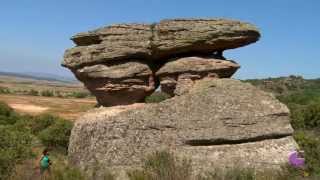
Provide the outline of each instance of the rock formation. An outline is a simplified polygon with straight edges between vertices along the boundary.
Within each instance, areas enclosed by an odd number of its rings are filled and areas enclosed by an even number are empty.
[[[201,172],[219,167],[230,167],[238,165],[242,167],[256,167],[279,166],[287,161],[288,153],[297,146],[292,137],[293,131],[289,122],[289,111],[286,106],[281,103],[269,93],[264,92],[249,84],[230,79],[205,78],[196,82],[189,92],[181,96],[176,96],[158,104],[148,104],[121,111],[121,113],[108,114],[112,107],[99,109],[87,114],[76,122],[72,132],[69,150],[70,161],[84,169],[90,168],[97,160],[104,165],[117,170],[123,170],[141,166],[141,160],[149,153],[159,150],[167,150],[172,152],[176,155],[189,158],[193,164],[193,169],[197,172]]]
[[[141,160],[148,154],[158,150],[168,150],[179,156],[184,156],[190,159],[196,172],[203,172],[218,167],[240,166],[261,167],[280,166],[286,162],[288,153],[297,146],[292,136],[293,130],[289,122],[289,110],[273,96],[256,88],[251,85],[237,80],[229,79],[240,66],[234,61],[225,59],[222,54],[224,50],[241,47],[257,41],[260,36],[259,32],[253,25],[237,21],[221,19],[177,19],[161,21],[157,24],[122,24],[109,26],[85,33],[76,34],[72,39],[77,46],[66,51],[64,58],[63,65],[71,70],[80,81],[96,96],[99,103],[104,106],[125,105],[129,106],[103,107],[88,113],[77,121],[72,131],[69,148],[70,161],[75,165],[85,169],[90,169],[97,162],[112,169],[123,170],[141,166]],[[159,104],[133,104],[141,101],[158,88],[159,83],[162,90],[173,97]]]
[[[122,104],[131,104],[137,102],[143,101],[146,96],[151,94],[155,89],[155,82],[154,78],[153,73],[148,65],[142,62],[136,61],[137,62],[131,61],[132,62],[120,63],[109,63],[87,66],[72,71],[80,81],[85,82],[85,86],[96,96],[99,104],[110,106]]]
[[[75,35],[71,38],[77,46],[73,48],[66,50],[62,65],[70,69],[86,86],[97,98],[99,104],[106,106],[129,104],[141,101],[156,89],[158,85],[159,77],[155,76],[158,69],[169,60],[173,58],[180,58],[197,56],[204,57],[208,57],[213,56],[215,52],[220,52],[219,60],[224,60],[221,53],[224,50],[244,46],[257,41],[260,36],[259,32],[254,26],[250,24],[232,20],[220,19],[175,19],[173,20],[164,20],[157,24],[121,24],[109,26],[92,31]],[[203,71],[212,71],[222,77],[230,77],[235,71],[236,67],[231,67],[228,73],[226,67],[220,67],[224,70],[219,70],[220,65],[206,62],[209,69]],[[134,66],[129,70],[125,69],[129,66]],[[201,69],[193,72],[201,72],[203,74]],[[144,73],[137,72],[143,69]],[[114,79],[113,74],[118,74]],[[158,74],[166,74],[162,71]],[[203,59],[198,58],[199,61]],[[206,58],[202,60],[209,60]]]
[[[232,76],[240,66],[234,62],[225,60],[215,59],[209,57],[205,58],[201,57],[188,57],[184,58],[180,58],[172,60],[168,62],[156,72],[156,76],[159,77],[162,91],[167,93],[173,96],[181,93],[174,93],[175,90],[179,91],[182,87],[186,86],[190,88],[195,80],[203,79],[205,77],[228,78]],[[176,87],[178,83],[178,88]]]

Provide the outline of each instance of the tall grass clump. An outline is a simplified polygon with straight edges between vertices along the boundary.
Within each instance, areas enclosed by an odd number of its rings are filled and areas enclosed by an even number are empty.
[[[148,156],[145,160],[144,165],[142,170],[137,170],[128,172],[128,177],[129,175],[130,180],[191,180],[192,176],[191,162],[189,160],[185,159],[181,159],[174,157],[171,153],[164,151],[160,151],[152,154]]]

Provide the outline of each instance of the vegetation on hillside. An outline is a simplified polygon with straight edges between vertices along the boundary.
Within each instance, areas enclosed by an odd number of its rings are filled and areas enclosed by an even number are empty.
[[[7,104],[0,102],[0,180],[8,179],[17,165],[22,164],[26,160],[37,157],[33,149],[40,147],[48,147],[53,150],[54,149],[59,150],[65,153],[67,148],[70,134],[72,126],[71,122],[51,115],[31,116],[23,116],[16,113]]]
[[[52,90],[46,89],[42,90],[28,89],[13,89],[15,90],[5,87],[1,87],[0,85],[0,94],[4,94],[23,95],[35,96],[52,97],[71,98],[84,98],[92,96],[89,91],[79,91],[65,92],[57,90]]]
[[[306,166],[306,170],[298,170],[287,167],[283,167],[282,171],[261,172],[254,169],[246,169],[236,168],[225,171],[214,169],[206,174],[198,175],[196,178],[191,176],[192,163],[187,159],[176,158],[174,155],[167,152],[157,152],[146,157],[145,163],[141,169],[134,170],[127,172],[131,180],[162,180],[173,179],[177,180],[182,179],[210,180],[219,179],[235,179],[239,180],[256,179],[260,180],[269,179],[302,179],[308,176],[308,179],[320,179],[320,173],[320,80],[306,80],[297,76],[290,76],[290,77],[248,80],[247,81],[264,90],[274,93],[277,98],[288,106],[291,112],[291,123],[295,130],[294,137],[300,146],[305,152]],[[30,172],[22,165],[29,159],[35,159],[35,148],[39,148],[50,147],[53,151],[54,163],[51,180],[95,179],[95,174],[88,175],[76,168],[68,165],[65,154],[68,144],[72,123],[51,115],[29,116],[23,116],[16,113],[8,106],[4,103],[0,103],[0,180],[9,178],[14,179],[21,179],[21,177],[27,177]],[[162,101],[167,98],[165,94],[157,93],[145,100],[151,103]],[[114,172],[106,171],[102,179],[112,180],[115,179]],[[21,165],[25,168],[19,169]]]
[[[320,107],[320,79],[316,79],[306,80],[299,76],[290,76],[288,77],[272,78],[257,80],[259,79],[249,80],[245,81],[249,82],[258,87],[266,91],[274,93],[277,98],[282,102],[287,105],[291,112],[291,123],[295,131],[294,137],[297,142],[300,146],[305,152],[305,157],[307,164],[307,172],[315,176],[320,176]]]

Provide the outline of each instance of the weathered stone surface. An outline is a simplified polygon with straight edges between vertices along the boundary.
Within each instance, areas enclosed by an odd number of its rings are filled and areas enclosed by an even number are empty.
[[[257,89],[250,84],[231,79],[206,78],[197,82],[189,92],[181,96],[177,96],[158,104],[144,105],[131,109],[123,110],[119,113],[112,113],[109,108],[102,108],[86,115],[76,121],[71,136],[69,148],[69,156],[72,163],[82,168],[91,168],[97,161],[103,165],[116,169],[126,169],[132,167],[139,167],[143,157],[152,152],[165,149],[171,151],[178,156],[185,156],[191,160],[195,171],[211,170],[215,167],[222,167],[239,165],[243,167],[248,166],[270,168],[278,167],[287,161],[287,156],[290,150],[294,149],[297,145],[291,136],[293,132],[289,122],[289,109],[270,94]]]
[[[138,61],[134,61],[128,62],[124,62],[116,64],[101,64],[97,65],[89,66],[79,69],[73,71],[76,76],[79,80],[83,82],[93,95],[95,95],[99,104],[105,106],[119,105],[130,104],[143,101],[145,97],[151,94],[155,90],[156,86],[153,74],[151,70],[147,64]]]
[[[183,53],[202,53],[207,54],[213,52],[213,51],[231,49],[241,47],[256,42],[260,36],[258,29],[251,24],[233,20],[223,19],[174,19],[172,20],[164,20],[155,26],[155,32],[156,32],[153,43],[156,48],[155,56],[164,56]]]
[[[217,59],[210,57],[187,57],[181,58],[174,59],[170,61],[160,68],[156,73],[160,80],[161,88],[162,91],[167,93],[173,96],[175,94],[180,95],[188,91],[189,88],[193,86],[194,81],[207,77],[230,78],[236,71],[240,66],[233,61]]]
[[[152,37],[151,25],[141,24],[120,24],[118,25],[114,25],[103,28],[90,32],[85,33],[81,33],[71,38],[79,46],[66,50],[62,64],[64,66],[73,69],[80,66],[91,65],[112,61],[116,60],[131,59],[137,58],[140,59],[145,59],[151,56],[150,41]]]
[[[231,49],[247,45],[257,41],[260,36],[259,31],[251,24],[238,21],[223,19],[175,19],[173,20],[166,20],[162,21],[158,24],[151,25],[145,24],[122,24],[110,26],[93,31],[76,35],[71,39],[79,46],[67,50],[64,57],[63,66],[73,69],[81,66],[90,65],[116,60],[130,59],[135,58],[153,61],[161,60],[166,58],[183,54],[209,54],[219,50]]]

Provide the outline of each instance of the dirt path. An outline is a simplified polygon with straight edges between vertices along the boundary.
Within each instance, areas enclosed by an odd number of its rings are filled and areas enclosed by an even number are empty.
[[[44,107],[28,104],[18,104],[12,103],[8,105],[17,111],[23,112],[25,113],[38,114],[42,113],[50,108],[48,107]]]

